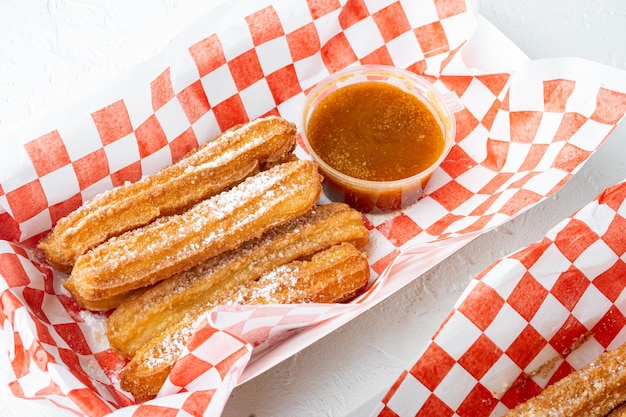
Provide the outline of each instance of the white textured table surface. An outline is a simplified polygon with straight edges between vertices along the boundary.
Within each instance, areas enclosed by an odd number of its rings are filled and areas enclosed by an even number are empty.
[[[368,403],[377,400],[397,377],[400,370],[414,362],[417,347],[424,346],[449,311],[468,281],[495,260],[542,237],[553,225],[585,204],[605,188],[626,178],[626,127],[623,123],[577,175],[553,197],[492,232],[482,236],[385,301],[328,336],[270,370],[235,389],[223,416],[367,416]],[[217,3],[198,0],[75,1],[63,0],[0,0],[0,131],[9,130],[32,116],[61,105],[68,99],[82,94],[97,83],[155,55],[190,22]],[[626,31],[626,3],[622,0],[522,0],[515,2],[480,0],[477,4],[479,12],[515,43],[532,59],[575,55],[626,70],[626,48],[622,45]],[[12,398],[0,371],[0,415],[10,417],[27,415],[64,416],[68,415],[50,406]],[[7,367],[5,355],[0,355],[0,367]]]

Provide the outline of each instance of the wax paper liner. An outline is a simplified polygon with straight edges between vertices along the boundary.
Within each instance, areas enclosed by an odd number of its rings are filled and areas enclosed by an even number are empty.
[[[213,10],[184,31],[162,54],[106,83],[71,106],[34,120],[0,142],[0,258],[2,326],[8,346],[10,389],[20,398],[43,398],[78,415],[208,415],[219,415],[233,386],[252,377],[308,345],[393,293],[482,233],[492,229],[553,194],[580,168],[622,119],[626,106],[626,87],[622,71],[580,60],[530,61],[503,36],[483,21],[462,0],[380,1],[241,1]],[[297,122],[305,91],[328,74],[357,63],[392,64],[424,75],[449,97],[453,92],[464,108],[456,113],[456,144],[427,187],[425,197],[408,209],[384,215],[366,216],[372,243],[368,246],[374,281],[360,302],[345,306],[276,306],[213,313],[202,323],[157,399],[138,405],[118,388],[116,377],[123,363],[109,348],[103,332],[104,315],[81,311],[62,287],[64,276],[46,267],[33,245],[61,217],[98,192],[156,171],[230,126],[269,114],[278,114]],[[307,157],[306,150],[299,146],[297,155]]]
[[[537,394],[545,387],[590,362],[602,352],[615,348],[626,341],[626,238],[626,181],[606,190],[582,209],[557,225],[541,240],[495,262],[478,275],[470,284],[417,360],[402,373],[385,396],[375,413],[380,416],[500,416],[519,403]]]

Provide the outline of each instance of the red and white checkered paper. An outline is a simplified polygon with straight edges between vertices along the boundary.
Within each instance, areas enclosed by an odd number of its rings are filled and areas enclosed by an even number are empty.
[[[626,77],[618,70],[579,60],[530,61],[508,43],[493,42],[503,35],[475,37],[480,21],[464,0],[301,0],[265,1],[242,0],[215,9],[182,32],[162,54],[113,80],[71,106],[34,121],[0,143],[0,277],[1,322],[9,347],[11,389],[17,397],[46,399],[57,406],[85,416],[162,414],[167,415],[219,415],[233,387],[281,361],[393,293],[470,241],[553,194],[582,166],[624,116],[626,105]],[[100,191],[153,172],[181,158],[189,150],[234,124],[275,113],[297,123],[305,92],[331,72],[360,63],[391,64],[424,75],[443,91],[455,93],[465,108],[456,113],[457,141],[443,165],[434,174],[422,200],[401,212],[366,216],[372,243],[367,247],[375,281],[358,303],[338,306],[271,306],[214,313],[203,322],[157,399],[139,405],[120,390],[116,377],[124,362],[110,350],[103,331],[105,315],[81,311],[61,285],[65,276],[49,269],[34,246],[58,219]],[[298,156],[307,157],[305,149],[299,146]]]
[[[553,228],[542,240],[497,261],[483,271],[472,281],[447,318],[414,364],[405,369],[387,393],[377,410],[379,416],[501,416],[516,405],[538,394],[543,388],[588,363],[604,351],[613,349],[626,342],[626,206],[626,181],[608,189],[582,209]]]

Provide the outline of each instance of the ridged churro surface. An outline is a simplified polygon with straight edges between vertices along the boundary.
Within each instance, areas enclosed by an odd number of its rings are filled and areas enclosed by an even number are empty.
[[[256,120],[229,130],[203,145],[176,163],[133,183],[128,183],[98,195],[58,221],[51,233],[40,242],[40,248],[45,252],[48,262],[58,270],[69,273],[78,257],[90,249],[112,237],[149,223],[159,217],[180,213],[199,201],[223,191],[237,184],[256,171],[266,169],[284,161],[292,154],[296,143],[296,129],[294,124],[276,116]]]
[[[607,417],[626,417],[626,402],[624,403],[623,403],[613,410],[608,414],[607,413]]]
[[[153,284],[234,248],[249,240],[306,212],[316,203],[321,193],[321,180],[316,164],[310,161],[298,160],[281,164],[248,178],[237,186],[201,202],[181,214],[162,217],[147,225],[112,238],[85,253],[78,258],[71,274],[64,284],[80,303],[80,299],[93,301],[111,298],[132,290]]]
[[[315,302],[322,303],[332,303],[348,301],[364,291],[369,279],[369,266],[365,255],[349,243],[343,243],[318,253],[307,261],[294,261],[278,267],[254,281],[248,281],[218,295],[205,308],[192,310],[180,321],[167,329],[140,349],[122,371],[120,375],[121,388],[130,392],[141,402],[156,396],[179,356],[189,340],[200,317],[211,308],[216,305],[265,304],[285,304]]]
[[[361,213],[341,202],[316,206],[303,215],[267,232],[263,236],[246,242],[237,248],[222,254],[192,268],[175,275],[124,301],[107,319],[107,335],[112,347],[125,357],[132,357],[136,351],[169,326],[183,319],[188,312],[203,307],[219,294],[243,283],[254,280],[275,268],[291,261],[307,257],[342,242],[350,242],[360,249],[368,243],[368,231],[363,222]]]
[[[626,401],[626,343],[615,350],[603,353],[591,363],[572,373],[546,388],[538,395],[519,405],[505,415],[509,417],[563,416],[580,417],[605,416]]]

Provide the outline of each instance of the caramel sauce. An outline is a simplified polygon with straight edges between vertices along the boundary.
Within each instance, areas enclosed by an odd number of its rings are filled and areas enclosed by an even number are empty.
[[[403,179],[418,174],[432,165],[440,156],[444,150],[444,139],[442,129],[432,112],[420,99],[395,86],[380,82],[371,81],[345,86],[331,93],[320,102],[311,114],[307,129],[307,135],[311,147],[323,161],[341,173],[364,180],[375,181],[387,181]]]

